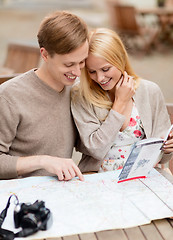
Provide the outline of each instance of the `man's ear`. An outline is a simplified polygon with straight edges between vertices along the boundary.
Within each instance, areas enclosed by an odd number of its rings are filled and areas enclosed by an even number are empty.
[[[49,55],[46,49],[42,47],[40,50],[41,55],[44,61],[47,61]]]

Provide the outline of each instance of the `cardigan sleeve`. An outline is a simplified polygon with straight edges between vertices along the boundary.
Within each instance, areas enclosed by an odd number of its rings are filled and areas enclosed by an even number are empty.
[[[1,96],[0,99],[0,104],[1,108],[0,115],[0,161],[0,179],[4,179],[15,178],[17,177],[16,166],[16,164],[18,157],[9,155],[9,151],[12,141],[16,134],[17,124],[18,120],[17,119],[16,111],[15,107],[10,104],[6,99]]]
[[[156,91],[153,96],[154,96],[156,103],[154,108],[153,109],[153,126],[152,135],[155,136],[161,137],[165,137],[169,128],[170,128],[171,124],[168,112],[166,106],[165,102],[164,97],[159,87],[156,84]]]
[[[165,137],[166,134],[168,130],[171,125],[170,119],[167,110],[163,94],[159,87],[156,84],[156,91],[154,95],[154,96],[156,100],[155,111],[153,125],[153,136]],[[160,162],[162,164],[166,163],[167,162],[172,158],[173,154],[171,153],[169,154],[163,154],[161,159]]]
[[[104,158],[111,146],[118,132],[122,126],[125,119],[125,117],[114,110],[110,110],[107,115],[104,121],[99,120],[95,110],[97,110],[93,106],[89,105],[81,98],[78,93],[75,97],[75,101],[72,101],[71,106],[73,117],[79,133],[81,142],[79,151],[92,157],[99,160]],[[106,109],[100,109],[99,107],[100,113]]]
[[[163,94],[160,88],[156,83],[149,81],[145,80],[141,80],[139,88],[138,88],[136,93],[137,93],[135,97],[137,106],[144,126],[145,133],[147,138],[157,137],[158,138],[164,138],[168,130],[171,125],[170,119],[167,110]],[[160,163],[165,163],[169,161],[172,155],[173,154],[163,154]]]

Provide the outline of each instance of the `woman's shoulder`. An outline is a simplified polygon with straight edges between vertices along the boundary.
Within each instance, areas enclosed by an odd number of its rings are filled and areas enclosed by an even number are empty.
[[[81,97],[80,90],[80,81],[76,81],[71,88],[71,99],[73,103],[75,99],[76,102],[78,98],[79,99]]]
[[[72,85],[71,90],[71,94],[77,94],[79,91],[80,85],[80,81],[78,80]]]
[[[76,81],[71,88],[71,102],[72,106],[76,105],[77,106],[83,106],[87,104],[87,103],[84,98],[81,92],[80,87],[80,81]]]
[[[140,79],[140,83],[138,88],[141,90],[141,91],[146,89],[147,91],[151,92],[155,92],[160,91],[160,88],[157,83],[154,82],[149,80],[144,79]]]

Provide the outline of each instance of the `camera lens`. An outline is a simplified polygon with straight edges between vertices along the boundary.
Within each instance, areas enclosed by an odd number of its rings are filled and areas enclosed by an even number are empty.
[[[24,215],[21,222],[21,227],[24,228],[37,228],[39,223],[39,219],[40,220],[39,218],[38,220],[36,215],[32,213],[27,213],[29,214]]]

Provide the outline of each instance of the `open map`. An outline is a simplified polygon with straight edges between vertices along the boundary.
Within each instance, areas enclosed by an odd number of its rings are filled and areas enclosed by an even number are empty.
[[[41,200],[45,201],[45,206],[51,210],[53,217],[53,224],[47,231],[40,231],[26,239],[35,239],[57,237],[75,234],[100,231],[103,230],[121,228],[127,228],[149,223],[155,219],[159,219],[173,216],[173,186],[170,182],[154,169],[153,169],[147,178],[143,179],[138,179],[121,183],[117,183],[118,179],[119,171],[108,172],[88,175],[85,175],[85,181],[82,182],[75,178],[67,182],[59,182],[56,177],[32,177],[14,180],[0,180],[0,213],[5,207],[9,197],[13,192],[18,196],[20,203],[33,203],[37,200]],[[13,218],[14,204],[12,200],[7,216],[3,224],[3,228],[17,232],[14,226]]]

